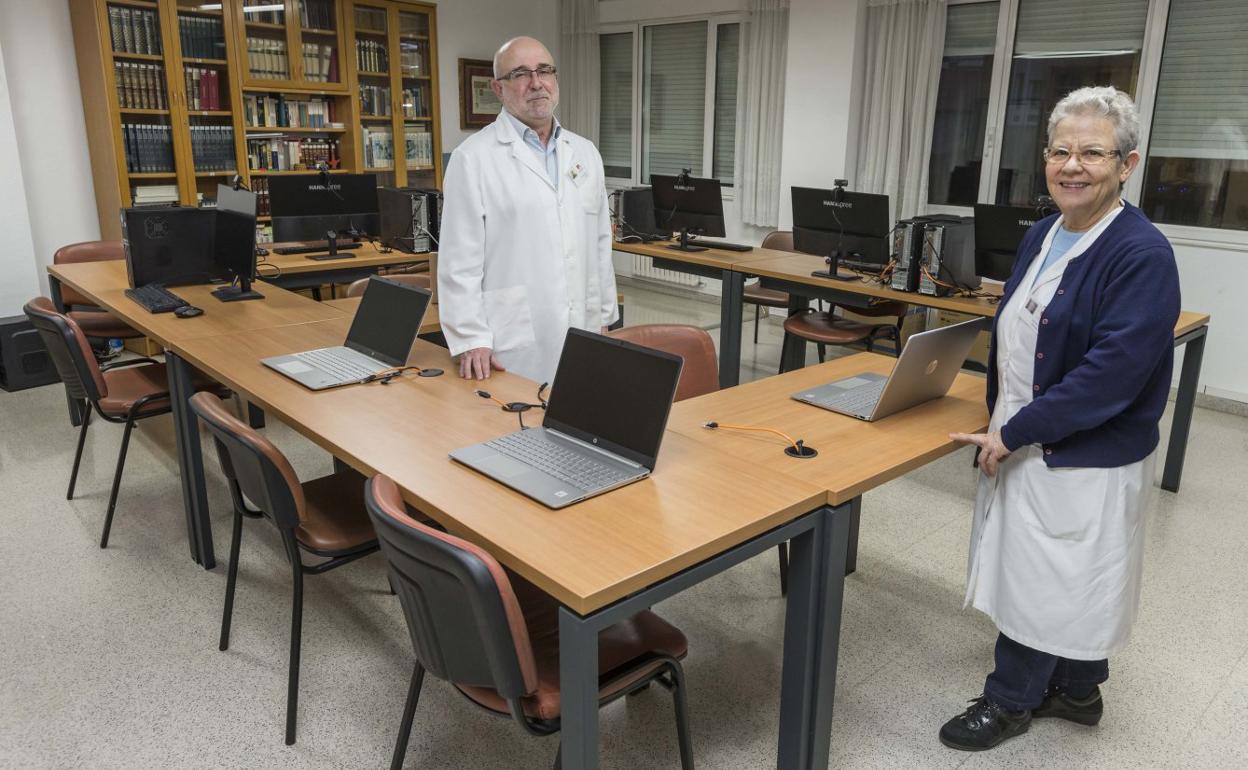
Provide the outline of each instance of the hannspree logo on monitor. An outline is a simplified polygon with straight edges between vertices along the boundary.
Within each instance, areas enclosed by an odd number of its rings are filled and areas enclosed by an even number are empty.
[[[823,206],[847,209],[853,207],[853,203],[846,201],[823,200],[822,202]]]
[[[692,192],[696,191],[696,187],[689,185],[673,185],[673,189],[677,191]]]
[[[1018,222],[1019,225],[1025,227],[1030,227],[1036,224],[1036,220],[1019,219]]]
[[[342,189],[340,184],[331,183],[327,185],[323,184],[312,184],[308,186],[308,190],[312,191],[317,190],[325,190],[334,191]]]

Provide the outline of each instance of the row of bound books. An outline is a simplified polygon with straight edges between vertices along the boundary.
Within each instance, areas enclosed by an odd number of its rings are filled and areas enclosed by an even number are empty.
[[[271,210],[268,177],[253,177],[251,180],[251,189],[255,193],[257,200],[257,216],[267,216],[271,215]]]
[[[428,74],[425,60],[424,49],[420,43],[403,43],[400,52],[400,66],[404,77],[411,77],[424,76]]]
[[[362,114],[366,116],[388,117],[392,114],[391,107],[391,89],[387,86],[375,86],[360,84],[359,89],[359,95]]]
[[[278,137],[249,138],[247,142],[248,160],[250,170],[276,170],[283,171],[315,168],[317,162],[325,162],[335,168],[339,162],[339,140],[324,138],[292,137]]]
[[[158,185],[136,185],[131,188],[132,199],[133,205],[137,207],[148,206],[162,206],[177,205],[179,198],[177,185],[166,184]]]
[[[196,16],[180,16],[179,21],[181,48],[183,57],[217,59],[226,59],[226,52],[223,25],[223,20]]]
[[[126,62],[114,60],[114,67],[119,105],[121,109],[168,109],[164,84],[164,65],[152,63]]]
[[[285,41],[258,37],[247,37],[247,44],[249,69],[253,77],[261,79],[271,79],[284,80],[289,79],[289,68]]]
[[[236,169],[233,128],[229,126],[197,126],[190,127],[194,167],[197,172],[206,171],[232,171]]]
[[[174,160],[171,128],[167,125],[122,123],[128,173],[157,173],[174,171]]]
[[[249,95],[245,102],[245,122],[249,127],[306,128],[318,128],[343,127],[337,120],[335,104],[332,100],[318,97],[302,99],[289,98],[280,94],[275,96],[262,94]]]
[[[300,4],[300,20],[303,28],[328,29],[335,29],[333,0],[303,0]]]
[[[428,107],[425,98],[425,89],[422,87],[417,87],[402,90],[402,104],[403,116],[407,118],[430,117]]]
[[[218,70],[196,67],[186,67],[184,71],[188,108],[192,110],[223,110],[220,94],[220,82],[221,74]]]
[[[416,128],[408,127],[405,131],[405,158],[408,166],[433,166],[433,145],[431,132],[422,128]]]
[[[160,36],[160,26],[156,11],[122,6],[109,5],[108,10],[110,37],[113,51],[117,52],[158,55],[163,53]]]
[[[243,0],[245,21],[270,24],[284,24],[284,10],[272,10],[275,6],[281,8],[283,3],[276,3],[271,0]]]
[[[318,82],[339,82],[339,72],[336,48],[330,44],[302,43],[304,78],[309,81]]]
[[[356,39],[357,66],[361,70],[369,72],[385,73],[389,71],[389,62],[388,51],[383,43],[374,40]]]
[[[364,164],[366,168],[388,168],[394,166],[394,148],[393,133],[390,128],[374,128],[364,127],[362,131],[363,137],[363,146]]]

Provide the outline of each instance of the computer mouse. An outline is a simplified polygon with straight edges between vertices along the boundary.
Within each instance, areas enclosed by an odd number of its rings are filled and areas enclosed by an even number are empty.
[[[257,246],[255,250],[257,256],[268,256],[270,252],[267,248]]]
[[[203,314],[203,310],[197,307],[188,305],[186,306],[179,307],[174,310],[174,315],[180,318],[189,318],[198,316]]]

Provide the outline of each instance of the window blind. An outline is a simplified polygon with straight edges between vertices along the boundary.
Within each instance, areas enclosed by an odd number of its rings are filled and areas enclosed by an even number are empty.
[[[734,168],[739,48],[739,24],[722,24],[717,27],[716,68],[715,77],[716,86],[714,107],[715,115],[712,175],[726,185],[732,185]]]
[[[689,168],[695,176],[701,176],[705,118],[707,31],[706,21],[647,26],[644,33],[643,106],[643,183],[648,183],[650,173],[679,174],[682,168]]]
[[[1142,46],[1148,11],[1149,0],[1020,0],[1014,51],[1015,56],[1070,54],[1127,50],[1138,51]]]
[[[1243,0],[1184,0],[1171,2],[1151,132],[1150,154],[1163,157],[1205,158],[1231,160],[1248,160],[1248,43],[1248,4]]]
[[[633,37],[631,32],[600,35],[600,122],[598,147],[603,160],[606,177],[632,179],[632,147]]]
[[[975,56],[991,56],[995,50],[995,38],[1000,2],[990,2],[950,6],[947,12],[946,33],[943,56],[948,57]]]

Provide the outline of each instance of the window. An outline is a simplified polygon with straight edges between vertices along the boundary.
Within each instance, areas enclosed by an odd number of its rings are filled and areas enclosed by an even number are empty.
[[[735,157],[737,93],[740,24],[727,16],[699,20],[633,25],[605,30],[600,36],[601,83],[600,148],[607,177],[618,183],[648,183],[651,173],[676,174],[687,168],[694,176],[715,176],[727,187],[732,186]]]
[[[929,203],[947,205],[972,205],[978,201],[985,130],[987,125],[997,26],[1000,2],[989,2],[949,6],[929,166]]]
[[[1248,45],[1248,5],[1242,0],[1185,0],[1171,3],[1150,134],[1141,207],[1153,222],[1248,230]]]

